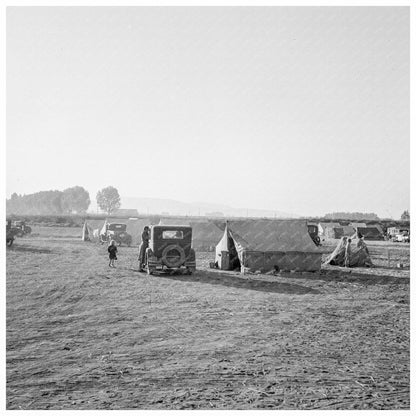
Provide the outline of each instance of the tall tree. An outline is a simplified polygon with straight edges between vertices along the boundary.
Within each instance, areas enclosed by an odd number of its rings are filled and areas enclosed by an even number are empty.
[[[62,192],[57,190],[53,191],[43,191],[31,194],[19,196],[14,193],[9,200],[6,200],[6,210],[7,214],[16,214],[23,215],[21,214],[40,215],[49,215],[51,214],[58,215],[62,214]]]
[[[116,210],[120,207],[121,203],[120,202],[120,197],[117,189],[111,186],[107,186],[109,187],[104,188],[98,192],[96,198],[98,206],[109,215],[110,215]]]
[[[75,187],[68,188],[63,191],[62,200],[62,207],[65,212],[72,213],[85,213],[90,205],[90,199],[89,194],[83,187],[79,186],[73,186]]]
[[[401,220],[405,221],[409,221],[410,219],[410,214],[408,210],[406,210],[402,213],[401,218]]]

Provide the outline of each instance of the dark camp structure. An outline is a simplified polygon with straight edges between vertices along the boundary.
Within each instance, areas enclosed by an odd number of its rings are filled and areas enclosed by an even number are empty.
[[[356,230],[356,236],[359,237],[359,235],[363,236],[365,240],[371,240],[375,241],[377,240],[381,241],[385,239],[383,235],[377,227],[373,227],[371,226],[369,227],[357,227]]]

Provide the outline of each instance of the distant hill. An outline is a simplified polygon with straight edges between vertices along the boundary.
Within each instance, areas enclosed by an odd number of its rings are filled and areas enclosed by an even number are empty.
[[[137,209],[140,214],[182,215],[195,216],[204,216],[209,215],[222,213],[226,217],[266,217],[275,218],[298,218],[293,214],[284,212],[258,209],[235,208],[226,205],[201,202],[188,203],[180,201],[168,199],[151,198],[121,197],[121,206],[125,209]]]

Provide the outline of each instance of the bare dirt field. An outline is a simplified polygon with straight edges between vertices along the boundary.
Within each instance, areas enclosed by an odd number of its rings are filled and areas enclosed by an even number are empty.
[[[217,272],[207,267],[214,253],[197,253],[197,273],[192,276],[170,275],[150,276],[137,272],[137,248],[120,247],[116,269],[109,268],[106,247],[80,241],[80,229],[45,227],[34,227],[32,236],[19,239],[7,252],[7,409],[410,409],[409,283],[409,244],[368,243],[376,268],[354,270],[327,266],[319,273],[288,273],[275,276],[264,275],[244,276],[234,272]],[[336,243],[326,243],[325,250],[330,251]]]

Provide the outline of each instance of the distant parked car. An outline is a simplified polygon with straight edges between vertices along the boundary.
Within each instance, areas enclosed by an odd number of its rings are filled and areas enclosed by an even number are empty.
[[[25,222],[26,221],[19,220],[17,220],[13,222],[13,228],[17,229],[16,230],[16,234],[18,237],[22,237],[27,234],[30,234],[32,231],[31,227],[27,226]]]
[[[145,257],[145,267],[148,274],[150,275],[157,271],[164,271],[183,270],[190,274],[194,272],[196,268],[195,252],[192,247],[192,226],[156,225],[151,227],[150,234],[149,246],[146,250]]]
[[[403,231],[398,234],[397,234],[393,237],[393,241],[396,242],[410,242],[410,236],[407,230],[405,231]]]
[[[115,240],[117,244],[121,246],[123,244],[130,246],[132,243],[132,236],[126,231],[127,225],[120,223],[111,223],[107,225],[105,233],[100,236],[102,244],[111,240]]]
[[[15,238],[19,232],[20,230],[12,226],[11,220],[6,220],[6,245],[10,248],[13,244]]]

